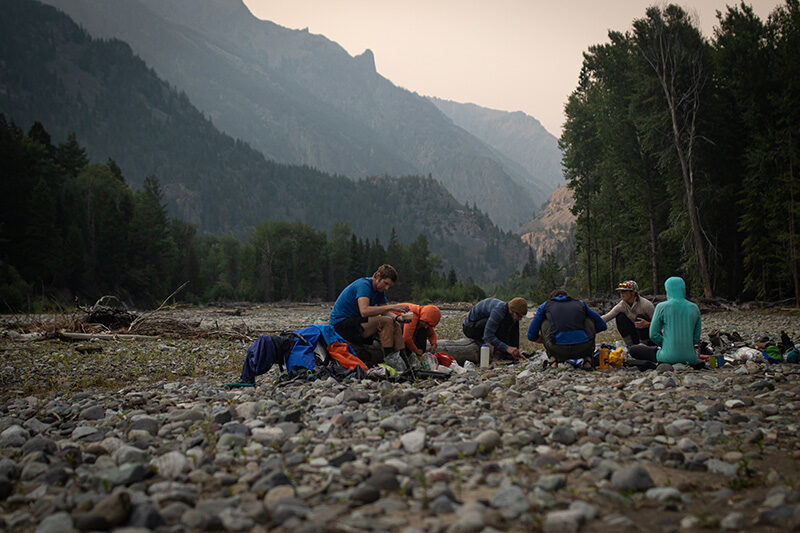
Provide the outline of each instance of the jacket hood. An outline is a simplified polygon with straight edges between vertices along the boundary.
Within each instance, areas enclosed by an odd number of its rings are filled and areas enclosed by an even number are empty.
[[[420,314],[420,320],[421,320],[429,324],[430,327],[435,327],[439,322],[441,318],[441,314],[440,310],[437,306],[433,305],[427,305],[421,307]]]
[[[669,300],[681,300],[685,299],[686,293],[685,283],[683,279],[679,277],[671,277],[665,281],[665,288],[668,301]]]

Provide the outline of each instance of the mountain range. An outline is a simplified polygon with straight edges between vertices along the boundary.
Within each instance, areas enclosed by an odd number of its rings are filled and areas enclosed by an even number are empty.
[[[521,183],[530,189],[532,196],[548,195],[564,183],[561,165],[561,154],[556,137],[549,133],[538,120],[520,111],[509,112],[492,109],[469,103],[460,103],[429,96],[429,100],[458,126],[469,132],[495,150],[506,164],[512,167],[517,166],[519,174],[524,174],[529,178]]]
[[[155,71],[133,54],[129,45],[116,39],[95,39],[58,10],[31,0],[0,0],[0,111],[24,128],[39,120],[57,142],[73,131],[94,160],[115,159],[131,185],[140,186],[145,176],[154,175],[161,181],[170,214],[198,224],[202,230],[245,236],[262,220],[297,220],[327,231],[339,220],[348,223],[357,235],[387,242],[393,227],[403,242],[410,242],[420,233],[427,235],[431,250],[443,259],[445,268],[454,267],[461,276],[472,276],[479,281],[499,280],[520,267],[527,251],[518,237],[497,228],[485,214],[458,201],[435,178],[416,176],[397,178],[375,176],[357,181],[304,166],[283,164],[267,159],[250,145],[219,131],[203,112],[194,107],[189,97],[158,77]]]
[[[519,135],[523,121],[516,115],[504,127],[504,133],[493,138],[475,120],[464,119],[464,112],[442,111],[445,105],[396,86],[377,72],[371,50],[352,58],[341,46],[323,36],[286,28],[254,17],[241,0],[45,0],[64,11],[96,37],[121,39],[164,79],[177,88],[221,130],[250,144],[267,158],[282,163],[304,165],[357,179],[372,175],[428,175],[441,182],[457,201],[476,205],[504,230],[513,230],[526,221],[554,189],[561,173],[553,169],[552,160],[559,157],[553,136]],[[508,145],[500,150],[494,142]]]

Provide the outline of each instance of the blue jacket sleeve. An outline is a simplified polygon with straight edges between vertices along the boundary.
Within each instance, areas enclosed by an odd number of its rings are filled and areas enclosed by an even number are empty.
[[[542,323],[544,319],[544,308],[545,304],[541,304],[537,309],[533,319],[529,326],[527,334],[527,338],[531,341],[535,342],[538,338],[540,334],[540,330]]]
[[[503,352],[507,351],[508,345],[497,338],[496,333],[498,327],[508,311],[506,303],[504,302],[495,306],[491,311],[486,324],[483,337],[489,340],[490,343],[499,350]]]
[[[584,306],[586,310],[587,316],[592,319],[595,325],[595,332],[598,333],[607,330],[607,325],[606,323],[599,314],[587,306],[584,301]]]

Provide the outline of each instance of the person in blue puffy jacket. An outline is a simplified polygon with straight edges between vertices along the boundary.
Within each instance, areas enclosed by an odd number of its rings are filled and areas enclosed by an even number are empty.
[[[547,301],[540,305],[528,329],[527,338],[532,341],[544,344],[549,359],[548,366],[556,367],[557,363],[572,359],[584,358],[586,367],[591,367],[591,358],[594,352],[596,334],[606,330],[607,326],[598,313],[591,309],[581,300],[572,299],[564,290],[555,290]]]

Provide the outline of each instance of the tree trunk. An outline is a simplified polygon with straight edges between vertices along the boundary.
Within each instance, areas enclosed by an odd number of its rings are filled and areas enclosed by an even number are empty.
[[[658,294],[658,276],[657,249],[657,241],[654,209],[652,203],[652,198],[648,197],[649,225],[650,248],[651,252],[652,282],[653,286],[653,294]]]
[[[668,35],[666,26],[658,8],[649,8],[658,12],[658,16],[652,18],[652,51],[641,50],[644,57],[654,71],[664,93],[671,121],[673,141],[680,164],[685,192],[685,202],[689,215],[693,243],[698,260],[698,268],[705,298],[712,298],[712,286],[703,238],[703,233],[696,205],[694,193],[693,152],[696,135],[696,121],[700,103],[700,93],[705,82],[701,57],[688,50],[676,34]],[[678,68],[684,69],[689,78],[688,85],[681,87],[675,85],[680,83]]]
[[[609,274],[608,287],[615,287],[616,269],[614,249],[613,244],[609,242]]]
[[[798,272],[798,257],[796,245],[795,209],[794,188],[793,163],[792,140],[791,132],[790,131],[788,136],[789,156],[789,181],[790,203],[789,215],[790,221],[789,243],[790,251],[790,260],[794,287],[795,301],[795,306],[800,308],[800,276]]]
[[[694,178],[691,157],[694,140],[694,123],[699,102],[695,101],[693,106],[688,144],[688,155],[681,142],[681,136],[678,123],[676,106],[673,95],[669,89],[665,77],[662,76],[661,80],[665,93],[672,123],[673,137],[674,143],[680,164],[686,196],[686,203],[689,214],[693,240],[695,251],[698,257],[698,267],[705,298],[709,299],[713,297],[712,289],[700,222],[695,202],[693,182]],[[699,95],[695,95],[696,100]]]
[[[587,231],[587,243],[586,247],[587,265],[588,298],[592,298],[592,258],[591,225],[590,210],[588,206],[588,193],[587,195],[586,219]]]

